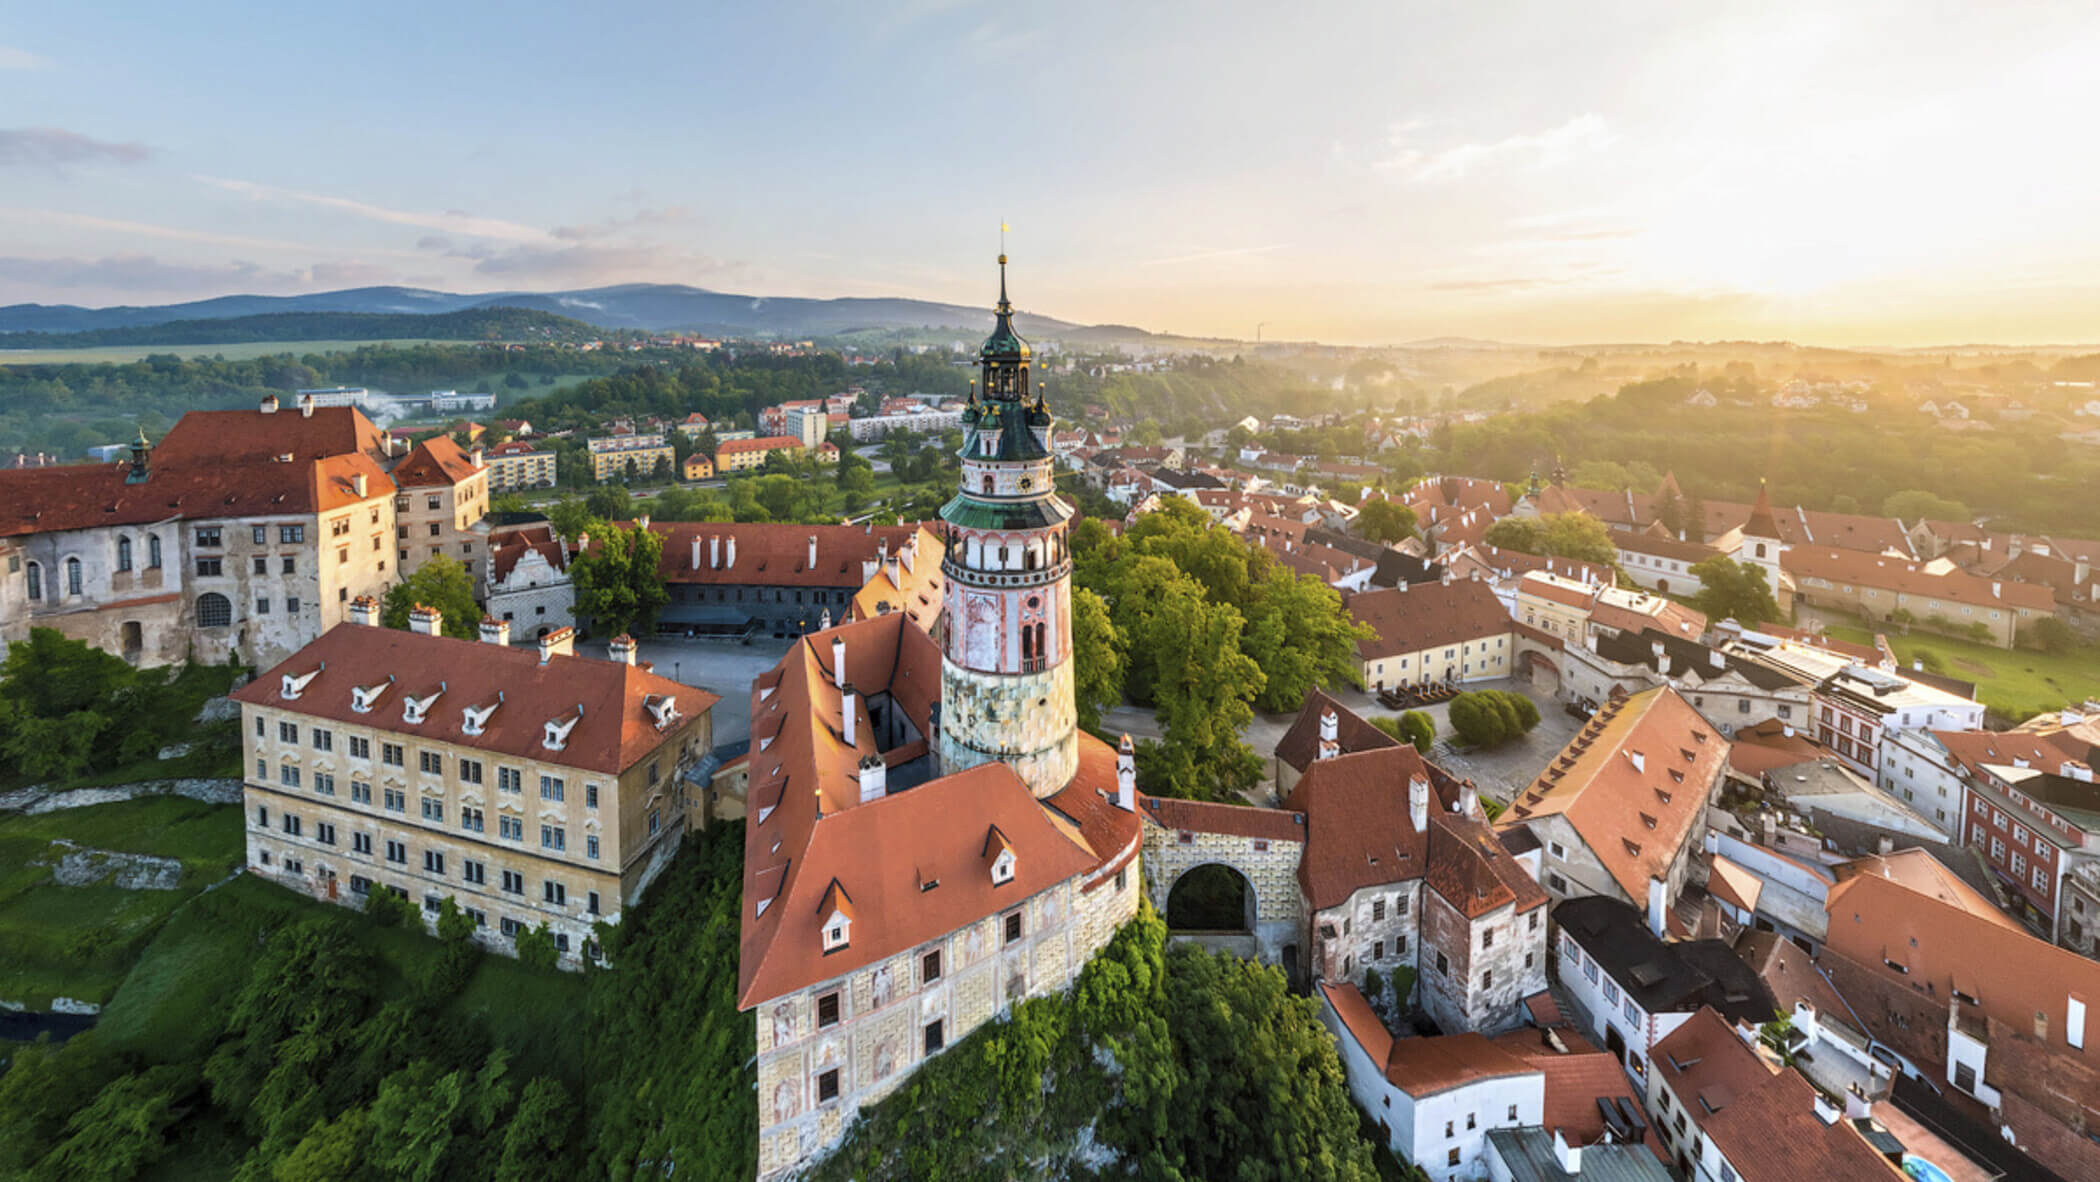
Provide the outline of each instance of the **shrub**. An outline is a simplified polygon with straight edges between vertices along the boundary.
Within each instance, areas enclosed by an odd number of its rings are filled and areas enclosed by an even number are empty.
[[[519,961],[532,969],[551,970],[558,964],[559,953],[548,925],[544,921],[535,928],[520,931],[515,942]]]

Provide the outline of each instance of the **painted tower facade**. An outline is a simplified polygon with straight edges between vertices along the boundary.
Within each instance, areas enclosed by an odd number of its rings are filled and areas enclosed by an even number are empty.
[[[1070,564],[1066,531],[1073,509],[1054,494],[1050,415],[1030,380],[1030,347],[1013,329],[1003,253],[995,329],[980,350],[982,398],[974,387],[963,417],[960,492],[940,512],[945,525],[947,589],[939,638],[943,651],[943,684],[937,743],[944,775],[997,759],[1012,766],[1039,799],[1053,795],[1070,781],[1077,767],[1077,738],[1070,630]]]

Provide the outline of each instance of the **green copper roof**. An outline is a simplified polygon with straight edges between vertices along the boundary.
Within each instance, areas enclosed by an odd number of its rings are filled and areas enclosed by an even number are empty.
[[[1032,426],[1049,426],[1047,413],[1039,414],[1029,406],[1018,402],[994,401],[980,404],[975,418],[965,413],[965,444],[959,455],[964,458],[1018,461],[1047,459],[1051,454],[1036,436]],[[987,455],[982,452],[980,440],[983,433],[991,430],[999,431],[999,446],[995,454]]]
[[[987,358],[1027,358],[1031,356],[1030,346],[1013,328],[1010,315],[1001,313],[998,317],[994,330],[981,347],[979,356]]]
[[[1055,496],[1011,502],[981,500],[969,494],[959,494],[943,507],[940,514],[943,520],[959,527],[977,529],[1012,530],[1040,529],[1065,521],[1073,515],[1071,507]]]

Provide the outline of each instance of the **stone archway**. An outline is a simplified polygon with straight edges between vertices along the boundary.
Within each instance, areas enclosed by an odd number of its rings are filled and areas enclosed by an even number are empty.
[[[1542,696],[1556,696],[1561,683],[1560,670],[1549,655],[1537,649],[1530,649],[1524,653],[1525,670],[1532,688]]]
[[[1231,932],[1252,935],[1256,924],[1256,896],[1254,886],[1240,870],[1220,862],[1207,862],[1189,868],[1176,877],[1167,890],[1166,921],[1171,931],[1212,933]]]

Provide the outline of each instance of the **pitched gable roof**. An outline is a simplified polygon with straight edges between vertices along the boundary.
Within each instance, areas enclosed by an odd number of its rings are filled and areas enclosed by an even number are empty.
[[[392,474],[397,487],[449,487],[458,485],[481,470],[458,444],[448,436],[439,435],[418,444],[394,469]]]
[[[1340,753],[1345,754],[1401,745],[1398,740],[1372,724],[1315,685],[1310,689],[1299,713],[1274,749],[1274,756],[1301,773],[1317,758],[1321,715],[1329,709],[1337,715],[1337,736]]]
[[[1487,581],[1475,580],[1456,581],[1365,592],[1349,596],[1343,604],[1354,620],[1371,628],[1375,636],[1357,642],[1358,654],[1367,661],[1443,645],[1464,643],[1511,632],[1515,624]]]
[[[1730,745],[1673,689],[1665,685],[1605,705],[1524,793],[1520,794],[1497,822],[1498,827],[1518,826],[1548,815],[1563,814],[1629,899],[1645,899],[1648,880],[1663,878],[1680,849],[1698,837],[1709,792],[1724,771]]]

